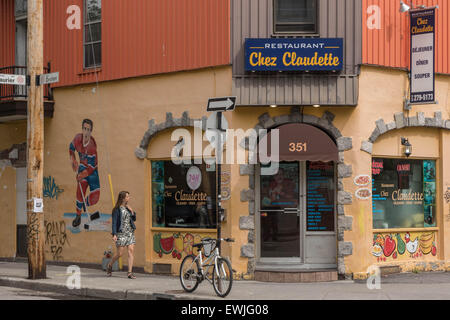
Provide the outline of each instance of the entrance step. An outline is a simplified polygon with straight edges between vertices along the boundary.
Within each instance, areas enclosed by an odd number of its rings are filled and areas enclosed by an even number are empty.
[[[313,271],[309,270],[307,271],[255,271],[255,280],[263,282],[293,283],[316,282],[321,282],[338,281],[338,276],[337,271],[333,270],[321,271]]]

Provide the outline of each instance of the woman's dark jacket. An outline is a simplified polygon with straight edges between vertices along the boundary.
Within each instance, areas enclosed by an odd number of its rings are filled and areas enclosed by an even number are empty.
[[[122,225],[121,227],[122,216],[121,212],[120,207],[115,209],[112,212],[112,235],[115,235],[122,232]],[[136,228],[134,221],[136,221],[136,216],[135,212],[131,212],[131,215],[130,224],[134,231]],[[125,209],[129,211],[127,207]]]

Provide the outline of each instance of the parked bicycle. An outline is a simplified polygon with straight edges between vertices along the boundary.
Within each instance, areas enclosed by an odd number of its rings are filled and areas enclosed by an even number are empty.
[[[206,280],[212,284],[217,295],[221,297],[227,296],[231,290],[233,278],[233,271],[229,260],[219,255],[219,245],[221,241],[230,242],[234,242],[234,239],[219,239],[205,238],[199,243],[192,246],[199,249],[197,256],[193,254],[186,256],[183,260],[180,267],[180,279],[183,289],[188,292],[193,292],[203,280]],[[212,273],[209,272],[212,266]],[[208,267],[205,271],[204,267]]]

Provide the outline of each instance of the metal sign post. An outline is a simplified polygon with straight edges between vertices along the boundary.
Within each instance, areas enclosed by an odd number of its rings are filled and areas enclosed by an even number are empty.
[[[236,97],[224,97],[222,98],[211,98],[208,102],[207,111],[212,112],[216,112],[216,119],[215,124],[217,124],[216,128],[213,129],[217,130],[216,141],[216,157],[217,191],[217,208],[216,212],[217,234],[217,238],[220,239],[221,237],[221,224],[223,220],[224,216],[224,211],[222,207],[221,186],[221,175],[222,149],[222,134],[226,131],[227,127],[227,123],[223,116],[223,112],[230,111],[234,110],[236,102]],[[221,250],[221,244],[219,241],[218,248],[220,254]],[[224,122],[225,126],[222,126]]]
[[[217,208],[217,216],[216,220],[217,226],[217,238],[220,239],[221,237],[221,226],[223,214],[222,216],[221,192],[221,172],[222,150],[221,138],[222,134],[222,112],[217,112],[217,121],[218,127],[217,125],[218,132],[217,139],[216,159],[217,169]],[[219,255],[221,252],[221,243],[219,240]]]

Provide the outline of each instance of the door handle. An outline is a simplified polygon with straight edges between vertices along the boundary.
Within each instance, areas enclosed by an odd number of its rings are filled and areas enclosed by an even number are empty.
[[[302,212],[301,211],[299,208],[285,208],[283,211],[284,214],[290,213],[293,214],[291,213],[296,213],[298,217],[300,217]]]
[[[289,213],[294,214],[292,213],[297,213],[297,216],[301,215],[300,214],[300,210],[297,208],[285,208],[283,211],[284,214],[288,214]]]

